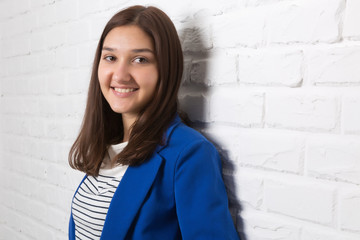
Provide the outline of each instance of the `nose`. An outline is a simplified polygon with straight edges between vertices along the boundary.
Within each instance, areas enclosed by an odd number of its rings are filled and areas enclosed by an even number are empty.
[[[127,62],[125,61],[119,61],[118,64],[114,64],[113,75],[113,80],[117,81],[118,82],[125,81],[129,81],[131,80],[131,76],[129,70],[129,66]]]

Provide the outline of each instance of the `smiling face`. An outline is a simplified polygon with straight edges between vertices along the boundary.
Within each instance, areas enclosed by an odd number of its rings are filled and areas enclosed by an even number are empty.
[[[98,77],[102,93],[114,112],[122,114],[123,118],[127,118],[136,119],[139,113],[151,100],[155,91],[158,79],[157,61],[155,55],[153,43],[150,37],[140,28],[134,25],[115,27],[109,32],[104,40],[101,56],[98,69]]]

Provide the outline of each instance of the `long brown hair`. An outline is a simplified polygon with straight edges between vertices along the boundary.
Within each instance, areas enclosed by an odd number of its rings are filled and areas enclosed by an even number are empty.
[[[69,163],[71,167],[82,171],[90,175],[97,175],[101,164],[109,145],[122,142],[123,136],[123,127],[121,114],[113,112],[103,95],[100,88],[98,76],[98,68],[104,40],[107,35],[113,28],[128,25],[135,25],[139,27],[153,40],[158,69],[159,77],[153,99],[150,102],[140,113],[132,128],[127,146],[120,154],[116,156],[117,162],[126,165],[137,165],[142,163],[151,157],[158,144],[162,144],[165,131],[173,119],[178,109],[177,95],[182,77],[183,67],[183,55],[178,35],[172,22],[168,16],[162,11],[155,7],[134,6],[123,10],[114,15],[105,26],[97,47],[92,69],[92,73],[88,92],[87,103],[83,121],[78,137],[72,146],[69,153]]]

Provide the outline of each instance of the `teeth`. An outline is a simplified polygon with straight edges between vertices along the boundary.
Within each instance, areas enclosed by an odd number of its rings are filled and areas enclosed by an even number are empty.
[[[135,91],[135,89],[133,88],[125,88],[127,89],[121,88],[114,88],[115,91],[121,93],[126,93]]]

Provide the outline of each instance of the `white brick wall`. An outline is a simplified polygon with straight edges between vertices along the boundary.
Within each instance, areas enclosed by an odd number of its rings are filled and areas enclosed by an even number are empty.
[[[360,240],[360,16],[360,4],[358,0],[232,0],[220,2],[213,0],[187,0],[170,2],[166,0],[128,1],[110,0],[102,1],[90,0],[0,0],[0,220],[0,239],[67,239],[67,226],[71,197],[82,175],[67,166],[67,153],[79,129],[84,108],[91,64],[98,38],[107,20],[120,9],[135,3],[158,6],[168,13],[177,27],[183,44],[186,65],[180,98],[182,108],[186,110],[198,128],[216,144],[223,158],[223,171],[235,223],[244,240]]]

